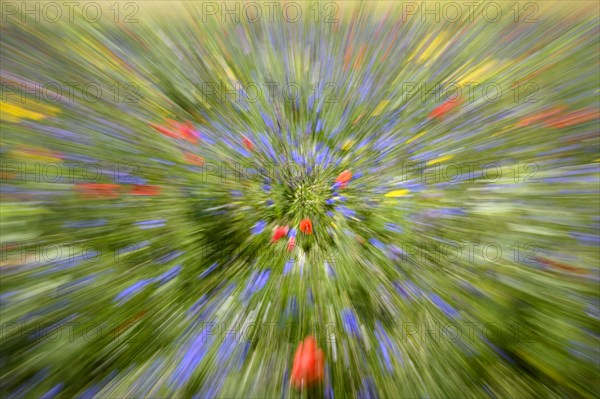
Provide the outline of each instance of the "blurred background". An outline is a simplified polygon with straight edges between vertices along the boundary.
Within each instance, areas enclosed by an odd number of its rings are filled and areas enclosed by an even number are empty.
[[[599,325],[598,266],[600,238],[598,4],[594,2],[437,2],[87,1],[75,2],[1,1],[1,126],[0,393],[2,397],[76,397],[319,398],[596,397],[599,387]]]

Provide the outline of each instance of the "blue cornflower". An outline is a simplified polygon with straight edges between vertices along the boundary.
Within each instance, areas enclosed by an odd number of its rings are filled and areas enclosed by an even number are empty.
[[[451,318],[455,318],[460,316],[459,312],[447,303],[437,295],[432,293],[430,296],[431,301],[448,317]]]
[[[266,222],[261,220],[261,221],[258,222],[252,227],[251,232],[254,235],[260,234],[263,231],[267,225],[267,223]]]
[[[349,333],[354,336],[359,336],[360,332],[358,321],[354,312],[350,308],[345,308],[342,312],[342,317],[345,329]]]

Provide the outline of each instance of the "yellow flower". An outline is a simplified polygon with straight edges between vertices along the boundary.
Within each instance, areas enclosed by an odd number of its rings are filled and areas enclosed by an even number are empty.
[[[40,104],[31,104],[30,110],[16,105],[5,102],[0,102],[0,119],[4,121],[18,122],[22,119],[27,119],[40,120],[50,116],[52,116],[59,112],[58,108],[53,107]]]
[[[409,192],[410,194],[410,190],[406,189],[399,189],[401,190],[396,190],[389,192],[384,195],[384,197],[399,197],[407,195]]]
[[[344,144],[342,148],[345,151],[349,150],[352,146],[353,146],[354,142],[353,140],[347,140]]]

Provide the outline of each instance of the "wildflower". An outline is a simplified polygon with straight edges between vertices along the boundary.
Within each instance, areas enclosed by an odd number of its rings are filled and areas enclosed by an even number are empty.
[[[204,164],[204,158],[189,152],[185,152],[184,154],[184,158],[186,162],[190,163],[197,166],[203,166]]]
[[[402,189],[398,190],[394,190],[385,194],[384,193],[384,197],[392,198],[404,196],[410,193],[410,190],[406,189]]]
[[[356,216],[356,212],[353,210],[345,206],[338,206],[334,209],[339,212],[347,218],[351,218],[355,216]]]
[[[218,267],[218,263],[216,262],[202,272],[198,277],[200,279],[205,277],[212,272]]]
[[[164,284],[168,282],[174,278],[180,273],[182,269],[182,265],[177,265],[154,279],[155,282],[160,282],[160,285]]]
[[[122,291],[114,298],[113,302],[120,302],[121,304],[128,300],[154,281],[153,279],[142,279]]]
[[[446,114],[455,108],[459,106],[462,102],[461,100],[455,100],[457,101],[449,100],[434,109],[428,116],[428,119],[439,118],[443,117]]]
[[[132,189],[130,190],[129,194],[133,195],[154,196],[159,194],[161,190],[162,189],[158,186],[146,185],[134,185]]]
[[[292,269],[294,263],[294,259],[289,259],[286,263],[284,267],[283,275],[287,275]]]
[[[531,125],[555,116],[562,113],[566,108],[563,106],[557,106],[559,107],[554,107],[520,119],[515,126],[519,127],[523,127]]]
[[[191,124],[192,123],[183,124],[175,120],[167,119],[167,123],[169,124],[170,128],[169,128],[151,123],[150,126],[162,134],[172,138],[185,140],[192,143],[198,143],[198,135]]]
[[[176,129],[176,132],[174,132],[177,136],[177,138],[185,140],[192,143],[198,143],[198,135],[195,131],[192,124],[188,122],[184,124],[174,120],[168,119],[166,120],[172,128]]]
[[[548,126],[556,128],[562,128],[584,123],[590,121],[597,120],[599,115],[598,111],[592,108],[588,108],[558,116],[555,116],[545,123],[547,127]]]
[[[193,125],[189,121],[184,124],[174,121],[174,125],[177,129],[180,137],[194,144],[198,142],[199,138],[199,133],[194,129]]]
[[[254,149],[254,144],[245,136],[243,136],[243,139],[242,139],[244,147],[248,150],[251,151]]]
[[[376,238],[369,238],[369,243],[373,245],[375,247],[383,251],[385,250],[385,246],[381,241]]]
[[[295,248],[296,242],[295,237],[290,237],[288,241],[287,247],[287,251],[290,252]]]
[[[345,170],[335,179],[336,183],[339,183],[341,188],[345,188],[347,184],[351,179],[352,178],[352,174],[349,170]]]
[[[291,382],[294,387],[300,388],[304,385],[311,385],[322,380],[324,367],[324,355],[313,336],[309,336],[302,342],[300,344],[296,351],[293,363],[291,378]]]
[[[161,219],[156,219],[158,220],[149,220],[137,222],[134,224],[139,225],[141,229],[149,229],[158,227],[162,227],[164,226],[166,221]]]
[[[276,242],[288,234],[289,228],[288,226],[277,226],[274,230],[272,239],[272,243]]]
[[[263,231],[267,224],[266,222],[261,220],[262,221],[257,222],[252,228],[251,231],[253,235],[259,234]]]
[[[455,318],[460,316],[459,312],[447,303],[437,295],[435,294],[430,294],[430,298],[433,303],[448,317],[451,318]]]
[[[580,268],[563,263],[548,259],[540,257],[534,257],[535,261],[536,260],[544,265],[553,267],[553,268],[575,273],[585,273],[585,269]]]
[[[176,132],[174,132],[165,127],[151,123],[150,126],[156,130],[160,133],[169,137],[175,138],[179,138],[179,134]]]
[[[350,308],[346,308],[342,311],[342,315],[343,323],[345,328],[348,333],[354,336],[358,336],[360,333],[359,324],[356,316],[354,312]]]
[[[300,231],[302,231],[304,234],[309,235],[313,233],[312,223],[310,219],[306,218],[301,221],[299,225]]]
[[[402,233],[403,229],[401,226],[391,223],[386,223],[384,226],[386,230],[398,233]]]
[[[76,185],[76,190],[80,192],[80,196],[88,198],[104,198],[113,199],[119,197],[117,190],[120,186],[116,184],[100,183],[82,183]]]

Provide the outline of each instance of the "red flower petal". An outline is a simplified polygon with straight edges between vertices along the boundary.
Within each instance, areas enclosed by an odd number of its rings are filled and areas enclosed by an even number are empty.
[[[302,220],[299,225],[300,230],[305,234],[309,235],[313,233],[312,224],[311,220],[307,218]]]
[[[309,385],[322,380],[324,367],[324,356],[322,350],[318,348],[318,345],[315,339],[311,335],[301,342],[295,353],[291,377],[292,385],[297,388],[301,388],[303,384]]]
[[[254,145],[248,138],[244,136],[242,142],[243,140],[243,144],[247,150],[252,151],[254,147]]]
[[[159,194],[161,190],[162,189],[158,186],[146,185],[134,185],[132,191],[131,189],[130,194],[135,195],[139,195],[154,196]]]

